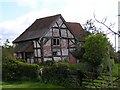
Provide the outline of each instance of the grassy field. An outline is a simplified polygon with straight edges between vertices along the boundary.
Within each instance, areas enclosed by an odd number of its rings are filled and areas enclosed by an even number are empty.
[[[3,82],[1,86],[0,84],[0,89],[2,86],[3,90],[5,88],[64,88],[64,87],[56,85],[50,84],[46,84],[39,82],[32,82],[28,81],[30,82],[27,81],[26,82],[22,82],[10,83]]]

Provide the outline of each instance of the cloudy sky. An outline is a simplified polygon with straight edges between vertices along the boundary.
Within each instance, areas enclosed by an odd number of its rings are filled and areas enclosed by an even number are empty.
[[[111,23],[115,23],[114,27],[111,29],[117,32],[118,28],[117,20],[118,18],[117,13],[118,15],[118,1],[120,0],[0,0],[0,37],[3,44],[7,38],[11,42],[17,37],[38,18],[44,17],[57,14],[62,14],[62,15],[66,21],[77,22],[78,22],[82,25],[88,20],[92,18],[93,18],[93,12],[95,12],[96,16],[97,19],[101,21],[104,17],[108,17],[107,18],[106,24],[109,26],[111,21]],[[114,46],[114,35],[109,35],[107,36],[110,37],[111,44],[112,42]],[[104,29],[106,29],[105,27]]]

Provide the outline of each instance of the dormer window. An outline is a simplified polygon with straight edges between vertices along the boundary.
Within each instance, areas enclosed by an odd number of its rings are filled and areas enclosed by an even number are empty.
[[[54,38],[53,41],[53,45],[59,46],[60,44],[60,39],[58,38]]]

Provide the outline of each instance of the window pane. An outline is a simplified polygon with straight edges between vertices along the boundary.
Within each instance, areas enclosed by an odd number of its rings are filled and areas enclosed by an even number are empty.
[[[54,40],[53,38],[53,45],[60,45],[60,39],[59,38],[55,38]]]
[[[53,39],[53,45],[56,45],[56,39]]]
[[[57,41],[57,45],[60,45],[60,42],[58,38]]]

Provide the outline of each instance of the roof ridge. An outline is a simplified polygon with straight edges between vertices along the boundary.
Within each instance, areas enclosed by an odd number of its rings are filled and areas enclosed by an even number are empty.
[[[60,14],[54,14],[56,15],[52,15],[44,17],[42,17],[35,20],[40,20],[41,19],[54,17],[59,16],[63,16]]]
[[[78,22],[66,22],[68,23],[79,24],[81,23]]]

